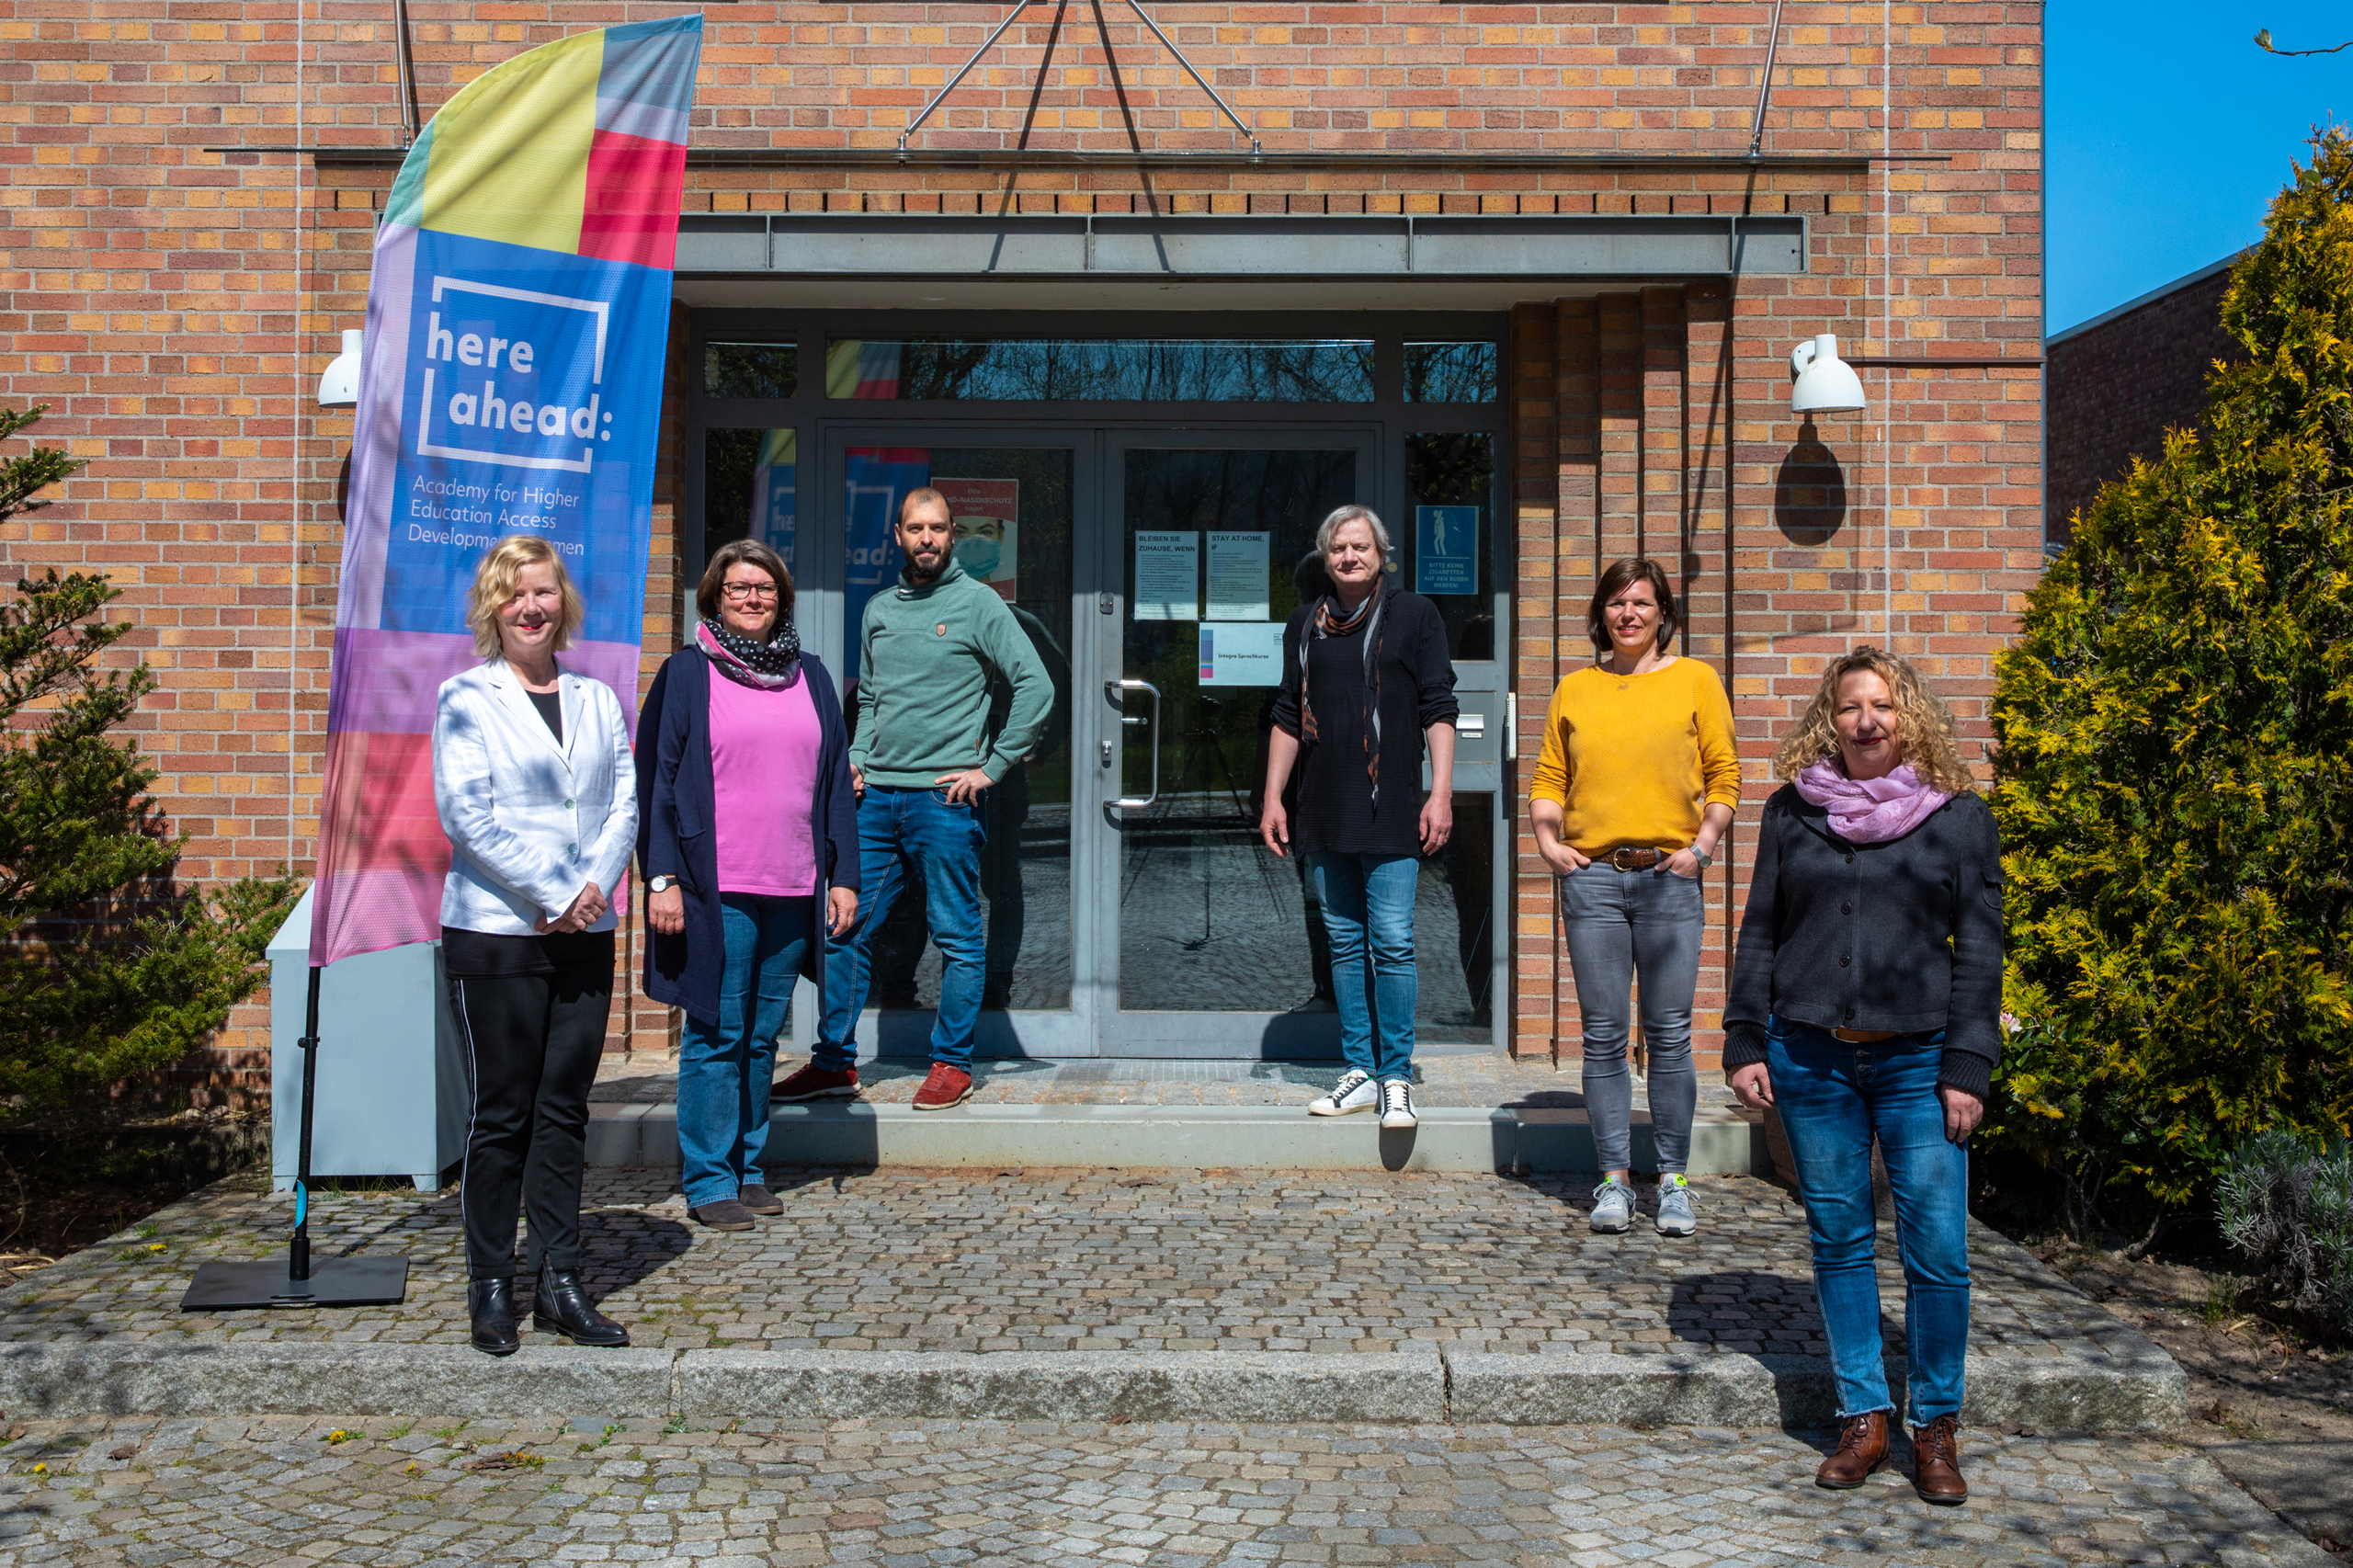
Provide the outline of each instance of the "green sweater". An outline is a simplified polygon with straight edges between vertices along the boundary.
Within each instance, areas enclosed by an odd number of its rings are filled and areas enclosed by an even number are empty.
[[[848,757],[869,783],[895,788],[928,788],[945,774],[980,767],[994,783],[1037,745],[1051,711],[1053,692],[1047,668],[1004,598],[951,561],[939,579],[918,587],[903,574],[895,587],[869,598],[861,620],[857,733]],[[1013,699],[1000,731],[990,734],[991,680],[1009,682]]]

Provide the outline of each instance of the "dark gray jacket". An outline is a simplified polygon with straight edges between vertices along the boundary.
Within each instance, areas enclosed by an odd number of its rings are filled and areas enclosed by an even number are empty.
[[[1766,804],[1724,1016],[1726,1071],[1765,1059],[1768,1017],[1828,1028],[1910,1033],[1946,1030],[1939,1081],[1984,1097],[2001,1051],[2000,1010],[2003,971],[2002,873],[1997,826],[1982,796],[1958,795],[1904,836],[1879,844],[1853,845],[1832,832],[1824,809],[1809,803],[1791,784],[1777,791]]]

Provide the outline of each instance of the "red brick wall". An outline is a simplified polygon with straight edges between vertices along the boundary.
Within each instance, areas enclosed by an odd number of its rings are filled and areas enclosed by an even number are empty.
[[[1888,37],[1877,3],[1789,7],[1767,152],[1942,158],[1854,171],[1725,168],[1419,170],[985,171],[690,170],[686,210],[1643,212],[1802,211],[1811,225],[1807,275],[1526,303],[1513,313],[1521,604],[1514,654],[1527,758],[1552,681],[1586,654],[1581,612],[1596,563],[1635,546],[1677,558],[1691,603],[1691,651],[1729,674],[1756,806],[1767,791],[1765,760],[1827,655],[1864,637],[1920,655],[1979,737],[1991,654],[2040,559],[2039,381],[2034,370],[1870,374],[1870,416],[1824,424],[1810,472],[1844,479],[1836,528],[1794,527],[1783,476],[1802,437],[1787,411],[1789,345],[1827,328],[1857,353],[2034,353],[2040,302],[2040,5],[1899,5]],[[164,676],[137,725],[198,879],[309,863],[349,415],[313,406],[314,379],[363,313],[369,229],[390,172],[206,150],[301,142],[392,146],[400,119],[388,6],[313,0],[292,4],[0,0],[0,399],[53,404],[41,434],[94,460],[47,508],[0,529],[0,568],[105,567],[141,628],[127,646]],[[1154,14],[1275,150],[1745,153],[1770,3],[1520,6],[1161,4]],[[824,6],[764,1],[711,7],[695,121],[699,147],[883,147],[1003,13],[957,5]],[[1031,147],[1203,151],[1236,145],[1209,104],[1134,21],[1110,17],[1116,83],[1086,10],[1073,6],[1031,107],[1052,12],[1026,17],[917,138],[919,146],[1010,146],[1028,124]],[[414,3],[415,74],[424,113],[500,59],[578,28],[676,13],[676,6]],[[1517,1048],[1574,1052],[1574,1007],[1544,881],[1522,831],[1517,865]],[[676,638],[676,399],[673,396],[648,610],[648,668]],[[1719,903],[1699,1005],[1710,1053],[1733,903]],[[212,1065],[233,1069],[261,1040],[257,1005],[233,1019]],[[622,1009],[640,1044],[667,1038],[661,1009]],[[1737,838],[1714,886],[1735,901],[1742,886]]]
[[[2153,460],[2161,454],[2166,431],[2203,425],[2208,379],[2216,361],[2242,361],[2245,352],[2221,326],[2220,308],[2231,277],[2227,268],[2185,280],[2142,304],[2054,340],[2048,350],[2048,517],[2053,540],[2071,538],[2071,520],[2078,510],[2090,505],[2101,485],[2126,473],[2134,457]]]

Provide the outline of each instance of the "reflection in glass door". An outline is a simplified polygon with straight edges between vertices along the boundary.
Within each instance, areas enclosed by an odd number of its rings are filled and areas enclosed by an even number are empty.
[[[1120,816],[1118,1005],[1122,1011],[1281,1014],[1299,1009],[1328,1011],[1328,955],[1316,951],[1322,925],[1309,917],[1297,858],[1277,858],[1258,843],[1256,825],[1284,622],[1324,581],[1313,546],[1321,517],[1363,494],[1358,449],[1127,449],[1120,457],[1126,603],[1122,653],[1122,801]]]

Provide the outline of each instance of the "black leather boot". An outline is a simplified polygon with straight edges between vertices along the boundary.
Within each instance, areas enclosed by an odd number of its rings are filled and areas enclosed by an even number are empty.
[[[518,1328],[512,1279],[503,1278],[472,1279],[468,1283],[472,1345],[478,1350],[494,1357],[513,1354],[519,1346]]]
[[[535,1328],[564,1335],[576,1344],[604,1347],[622,1347],[630,1344],[628,1332],[622,1325],[596,1311],[574,1270],[560,1270],[543,1264],[537,1281],[533,1316]]]

